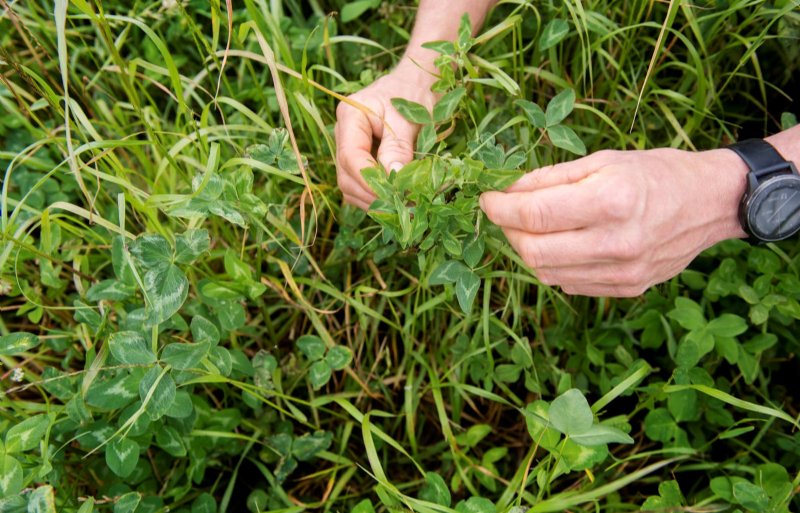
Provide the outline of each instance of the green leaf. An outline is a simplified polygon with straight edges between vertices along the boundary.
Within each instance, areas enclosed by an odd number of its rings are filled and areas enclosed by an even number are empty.
[[[472,272],[462,263],[455,260],[449,260],[451,261],[446,261],[439,265],[431,274],[428,281],[428,285],[441,285],[449,283],[455,283],[461,275],[467,272]]]
[[[169,373],[158,365],[154,365],[145,375],[142,379],[139,385],[139,396],[143,403],[146,401],[145,410],[152,421],[159,420],[171,408],[176,396],[176,386],[174,381]]]
[[[126,438],[115,440],[106,445],[105,456],[106,463],[113,472],[120,477],[124,478],[129,476],[134,470],[139,459],[139,445],[134,441]]]
[[[4,336],[0,336],[0,355],[14,355],[28,351],[39,345],[40,341],[38,336],[31,333],[23,332],[16,332]]]
[[[232,250],[228,249],[225,253],[224,260],[224,267],[226,272],[231,279],[232,280],[238,282],[246,282],[252,280],[252,276],[253,272],[250,267],[241,260],[236,255]]]
[[[457,300],[458,298],[459,305],[464,313],[469,313],[479,290],[481,282],[480,278],[475,273],[469,270],[460,275],[457,280],[455,285]]]
[[[353,355],[351,350],[345,346],[337,345],[330,349],[325,357],[325,359],[333,370],[338,371],[343,369],[352,362]]]
[[[131,285],[135,285],[135,278],[129,261],[127,249],[125,243],[125,239],[121,236],[117,235],[112,238],[112,248],[111,255],[112,265],[116,278],[124,283]]]
[[[699,329],[701,330],[691,332],[684,336],[679,343],[675,357],[675,361],[680,367],[689,368],[697,365],[702,357],[714,349],[714,338],[707,329]]]
[[[212,495],[206,492],[202,492],[193,502],[191,508],[191,513],[217,513],[217,506],[216,501]]]
[[[215,324],[204,317],[200,315],[196,315],[192,318],[191,327],[192,337],[195,343],[202,344],[209,344],[210,346],[214,346],[220,342],[220,333]]]
[[[56,513],[55,496],[53,486],[48,485],[38,487],[29,495],[28,500],[27,513]]]
[[[450,119],[454,114],[461,100],[467,91],[464,87],[459,87],[447,93],[441,97],[434,107],[433,112],[433,118],[436,123],[442,123]]]
[[[675,421],[679,422],[697,420],[700,413],[698,406],[698,393],[692,389],[686,389],[669,394],[667,401],[668,409]]]
[[[463,248],[462,255],[466,264],[471,268],[475,268],[480,262],[484,254],[485,248],[484,238],[481,236],[473,238],[469,236],[465,241]]]
[[[165,270],[172,262],[173,252],[167,240],[160,235],[154,234],[144,234],[130,244],[130,252],[145,269],[156,269]]]
[[[420,124],[427,124],[432,122],[431,114],[423,105],[403,98],[392,98],[391,102],[394,108],[407,120],[413,123]]]
[[[315,335],[303,335],[295,342],[299,350],[311,361],[316,361],[322,359],[326,350],[326,346],[323,340],[319,337]]]
[[[204,358],[210,349],[209,343],[172,343],[165,346],[162,352],[161,359],[164,363],[168,364],[179,370],[187,370],[196,367],[200,361]]]
[[[309,379],[314,390],[318,390],[328,382],[332,374],[332,369],[328,362],[324,360],[319,360],[312,364],[309,370]]]
[[[355,505],[351,511],[351,513],[375,513],[374,507],[372,503],[369,499],[364,499]]]
[[[177,313],[187,298],[189,285],[188,280],[183,272],[175,264],[170,264],[165,267],[147,271],[144,276],[144,286],[147,299],[146,308],[149,326],[162,323]]]
[[[695,302],[687,298],[678,297],[675,301],[675,308],[666,314],[668,317],[674,320],[685,329],[690,330],[697,330],[703,328],[707,323],[700,306]]]
[[[121,409],[137,397],[137,388],[142,375],[141,373],[123,373],[109,380],[94,380],[86,393],[86,404],[102,410],[110,410]]]
[[[155,355],[152,351],[149,343],[141,333],[136,331],[121,331],[112,333],[108,341],[109,347],[112,354],[122,365],[141,365],[154,363],[156,359]]]
[[[129,298],[135,294],[136,289],[134,285],[126,283],[116,279],[106,279],[94,285],[87,290],[86,299],[92,302],[98,302],[102,300],[115,301],[121,301]]]
[[[420,499],[446,507],[450,507],[452,500],[451,493],[444,480],[439,474],[432,472],[426,472],[425,477],[425,484],[420,491],[419,496]]]
[[[176,237],[176,242],[175,261],[182,264],[189,264],[195,261],[197,258],[208,250],[210,246],[210,238],[207,230],[203,229],[189,229]]]
[[[545,113],[539,105],[528,100],[516,100],[514,104],[521,108],[532,126],[542,129],[546,127],[547,123]]]
[[[580,434],[571,435],[570,439],[579,445],[588,446],[596,446],[611,443],[618,443],[631,444],[635,441],[625,432],[617,428],[600,424],[596,424],[591,426],[588,430]]]
[[[94,509],[94,497],[87,497],[83,504],[77,511],[77,513],[93,513]]]
[[[294,439],[292,443],[291,451],[294,457],[300,461],[308,461],[323,451],[328,449],[331,445],[333,438],[332,432],[317,431],[312,434],[308,433],[300,437]]]
[[[547,130],[551,143],[555,146],[566,150],[581,156],[586,155],[587,151],[585,145],[574,131],[569,127],[562,125],[556,125],[554,126],[550,126]]]
[[[351,1],[344,5],[341,10],[341,20],[343,23],[347,23],[360,17],[366,10],[377,8],[380,4],[381,0],[354,0],[356,1]]]
[[[546,119],[546,126],[549,128],[559,124],[562,121],[572,112],[576,98],[575,93],[572,89],[566,89],[550,100],[547,106],[545,115]]]
[[[23,476],[22,467],[16,459],[11,456],[7,455],[0,455],[0,496],[4,497],[11,496],[18,494],[23,489]]]
[[[38,414],[28,418],[11,427],[6,434],[5,439],[5,453],[11,453],[28,451],[37,447],[45,435],[51,422],[50,416],[46,414]]]
[[[434,126],[430,124],[427,124],[423,126],[418,135],[416,145],[416,151],[421,154],[428,153],[432,149],[436,142],[436,134]]]
[[[739,481],[732,485],[732,494],[735,501],[746,508],[758,512],[765,511],[769,505],[769,498],[764,489],[756,485],[746,481]]]
[[[748,325],[744,318],[734,314],[725,313],[712,320],[708,323],[708,329],[714,336],[731,337],[735,337],[747,331]]]
[[[607,445],[603,444],[590,446],[580,445],[576,443],[570,438],[564,442],[561,454],[563,465],[572,471],[581,470],[591,468],[605,460],[608,455]]]
[[[593,426],[594,418],[591,409],[586,399],[581,391],[573,388],[556,398],[551,404],[549,410],[549,417],[551,425],[556,429],[566,435],[571,436],[582,434],[587,432]]]
[[[459,513],[496,513],[497,511],[496,506],[488,499],[481,497],[475,497],[473,496],[466,500],[459,501],[454,510]]]
[[[174,427],[167,425],[163,425],[156,431],[156,444],[163,450],[172,456],[178,458],[186,456],[187,450],[182,438],[178,432]]]
[[[114,506],[113,513],[135,513],[141,501],[142,497],[140,493],[136,492],[129,492],[118,498]]]
[[[557,44],[566,37],[569,32],[569,24],[566,20],[560,19],[552,19],[545,27],[539,39],[538,49],[542,51],[546,50]]]
[[[645,418],[644,424],[646,436],[655,441],[668,442],[676,437],[679,429],[677,425],[667,409],[663,408],[657,408],[650,411]]]
[[[394,190],[388,180],[386,172],[382,169],[378,167],[369,167],[361,170],[361,175],[378,198],[389,203],[393,203],[393,198],[395,194]]]

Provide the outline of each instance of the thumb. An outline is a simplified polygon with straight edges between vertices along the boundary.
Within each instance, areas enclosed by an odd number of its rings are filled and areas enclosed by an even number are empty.
[[[386,170],[397,170],[413,160],[416,136],[419,131],[419,126],[408,121],[396,112],[387,112],[381,141],[377,153],[377,158]]]
[[[574,160],[540,168],[526,174],[508,188],[505,192],[519,192],[532,191],[555,186],[574,183],[584,180],[605,165],[613,163],[619,156],[619,152],[615,152],[606,150],[592,154],[588,156]]]

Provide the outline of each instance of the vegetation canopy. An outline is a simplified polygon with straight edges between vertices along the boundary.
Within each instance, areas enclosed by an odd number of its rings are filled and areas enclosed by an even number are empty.
[[[455,40],[427,43],[437,54],[439,101],[431,110],[399,97],[392,102],[401,115],[421,125],[414,162],[395,172],[373,167],[361,172],[379,198],[368,212],[342,206],[336,180],[333,132],[336,104],[393,68],[408,40],[416,8],[414,2],[319,0],[0,0],[0,512],[303,512],[535,513],[569,511],[747,511],[781,513],[800,510],[800,402],[799,391],[800,248],[796,241],[754,247],[736,239],[712,247],[679,276],[635,299],[572,298],[539,283],[477,206],[480,192],[505,188],[526,171],[603,149],[711,148],[796,125],[800,46],[800,11],[797,0],[697,2],[502,0],[474,38],[466,17]]]

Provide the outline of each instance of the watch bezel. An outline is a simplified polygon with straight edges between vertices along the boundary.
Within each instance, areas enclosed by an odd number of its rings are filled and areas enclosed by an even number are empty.
[[[745,206],[747,230],[752,236],[761,241],[766,242],[775,242],[784,240],[796,234],[800,229],[800,222],[790,231],[779,237],[775,237],[765,234],[759,230],[755,215],[758,210],[757,205],[763,202],[770,193],[774,191],[781,182],[793,182],[797,184],[797,188],[800,189],[800,175],[792,162],[788,161],[786,166],[790,168],[791,172],[770,177],[756,187],[751,193],[747,195]]]

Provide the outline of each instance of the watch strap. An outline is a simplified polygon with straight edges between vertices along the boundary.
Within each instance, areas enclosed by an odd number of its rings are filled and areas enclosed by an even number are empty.
[[[784,158],[772,145],[762,139],[747,139],[728,146],[728,148],[737,153],[749,167],[750,171],[759,180],[774,173],[781,172],[792,172],[791,163]]]

